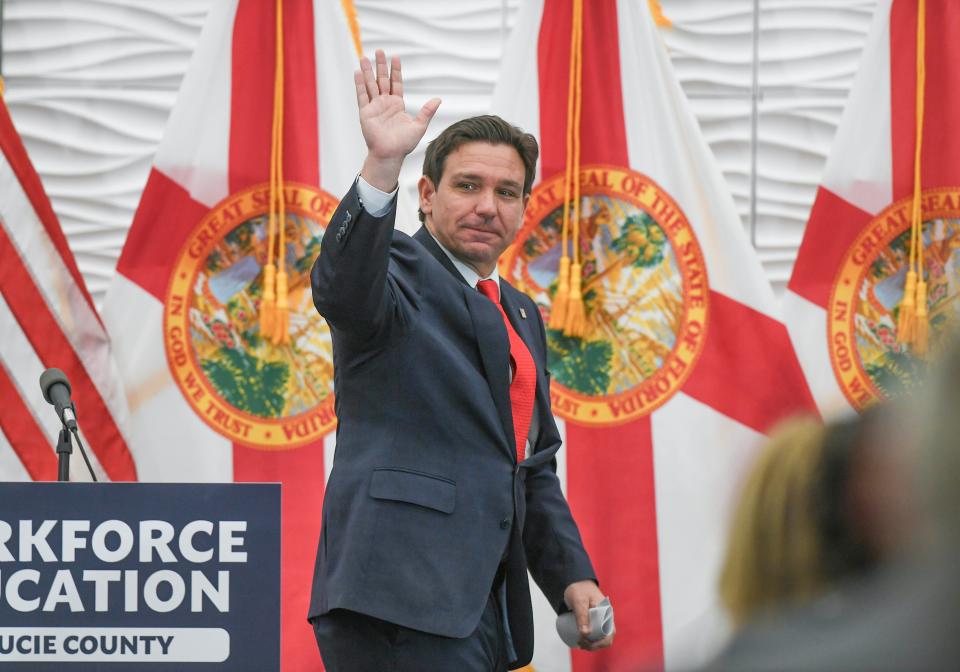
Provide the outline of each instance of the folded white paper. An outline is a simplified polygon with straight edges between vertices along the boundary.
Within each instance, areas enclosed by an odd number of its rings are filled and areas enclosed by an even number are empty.
[[[594,642],[610,635],[614,629],[614,619],[613,610],[609,598],[605,598],[598,606],[591,608],[589,612],[591,631],[587,638]],[[574,612],[567,612],[557,617],[556,625],[557,631],[562,641],[571,648],[576,648],[580,637],[575,618]]]

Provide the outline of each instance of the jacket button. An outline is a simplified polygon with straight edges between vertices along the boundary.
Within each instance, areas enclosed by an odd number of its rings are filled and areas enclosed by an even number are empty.
[[[336,233],[336,239],[339,243],[341,241],[343,237],[343,233],[341,231],[338,231],[337,235]]]
[[[500,528],[505,530],[509,528],[510,526],[510,519],[506,518],[505,518],[500,521]]]

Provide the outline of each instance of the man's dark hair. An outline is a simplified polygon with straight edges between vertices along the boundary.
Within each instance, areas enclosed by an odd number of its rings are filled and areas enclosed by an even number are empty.
[[[517,151],[524,165],[525,172],[523,194],[528,195],[532,189],[539,152],[538,144],[534,136],[494,115],[482,115],[461,120],[448,127],[428,144],[423,165],[423,175],[431,179],[435,188],[439,187],[447,156],[466,143],[475,142],[484,142],[495,145],[510,145]],[[419,210],[419,218],[422,223],[425,219],[425,214]]]

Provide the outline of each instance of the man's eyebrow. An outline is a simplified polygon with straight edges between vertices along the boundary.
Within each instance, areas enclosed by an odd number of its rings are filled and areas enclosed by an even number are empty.
[[[478,174],[466,172],[459,172],[451,174],[451,179],[455,181],[458,180],[464,180],[482,181],[482,176]],[[515,188],[522,188],[522,183],[515,180],[506,179],[498,182],[498,186],[503,186]]]

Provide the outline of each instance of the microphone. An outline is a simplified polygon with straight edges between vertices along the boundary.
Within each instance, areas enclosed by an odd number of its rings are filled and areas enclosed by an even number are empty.
[[[77,426],[74,406],[71,400],[71,387],[65,373],[57,368],[48,368],[41,375],[39,380],[44,399],[55,407],[63,425],[70,430],[75,430]]]
[[[41,374],[39,382],[44,399],[55,407],[63,425],[59,435],[56,451],[58,455],[58,481],[69,481],[69,462],[72,454],[71,431],[76,439],[82,456],[93,481],[98,480],[81,441],[76,420],[75,407],[71,399],[71,386],[64,372],[57,368],[48,368]]]

